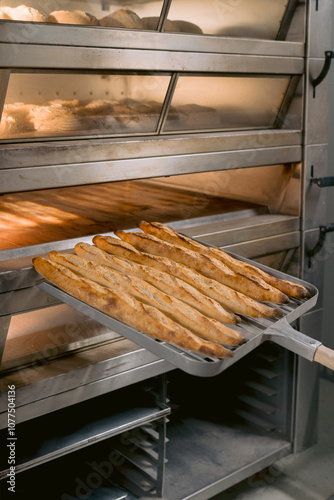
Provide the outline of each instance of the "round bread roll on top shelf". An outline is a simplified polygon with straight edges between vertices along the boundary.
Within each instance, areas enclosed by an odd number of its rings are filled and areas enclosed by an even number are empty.
[[[203,34],[203,32],[201,28],[195,24],[188,21],[180,20],[173,20],[175,21],[171,21],[172,27],[170,30],[168,25],[165,26],[165,31],[172,31],[188,33],[192,33]]]
[[[15,136],[21,135],[28,132],[33,132],[35,129],[33,121],[31,119],[30,113],[32,109],[33,105],[26,105],[22,103],[17,103],[13,104],[8,104],[4,106],[3,112],[1,117],[0,128],[0,138],[9,138]]]
[[[0,8],[0,19],[5,20],[12,20],[10,16],[5,12],[4,12],[3,8]]]
[[[80,10],[68,11],[62,10],[60,11],[55,11],[49,14],[48,19],[47,17],[47,22],[52,23],[66,24],[85,25],[95,26],[99,25],[98,19],[94,16],[88,13],[84,12]]]
[[[101,99],[99,100],[94,100],[84,105],[79,107],[78,110],[83,116],[82,121],[87,131],[95,130],[95,132],[108,130],[113,131],[117,123],[115,117],[113,116],[114,108],[113,104],[109,101]]]
[[[20,5],[20,6],[13,8],[5,6],[0,8],[0,19],[14,20],[18,21],[37,22],[46,22],[46,18],[37,10],[33,8],[29,7],[25,5]]]
[[[113,112],[113,106],[111,102],[106,100],[101,99],[99,100],[93,100],[83,106],[82,105],[79,109],[82,114],[86,116],[103,115],[109,114]]]
[[[173,21],[166,19],[164,26],[163,31],[168,32],[173,32],[180,33],[178,32],[203,34],[201,28],[193,23],[187,21],[179,20]],[[144,29],[151,30],[156,30],[158,26],[159,21],[160,17],[145,17],[141,19]]]
[[[140,17],[134,12],[128,9],[120,9],[115,11],[111,14],[100,19],[100,25],[106,27],[111,27],[133,29],[144,29],[144,25]]]
[[[82,116],[76,109],[75,105],[69,103],[65,105],[59,102],[55,102],[51,104],[43,106],[35,106],[30,113],[36,130],[39,132],[79,131],[83,129]]]
[[[159,21],[160,17],[145,17],[141,19],[141,20],[143,24],[143,29],[152,30],[156,30],[158,26]],[[167,19],[164,24],[164,31],[175,31],[174,27],[173,22]]]

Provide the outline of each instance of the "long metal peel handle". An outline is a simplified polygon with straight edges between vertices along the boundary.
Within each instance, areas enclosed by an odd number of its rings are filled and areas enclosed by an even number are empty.
[[[325,346],[320,342],[292,328],[285,318],[284,318],[271,327],[268,328],[265,333],[267,339],[272,341],[309,360],[314,361],[330,369],[334,370],[334,350],[331,349]]]
[[[294,329],[284,317],[265,331],[266,340],[271,340],[280,345],[310,361],[314,361],[316,352],[322,345],[320,342]]]

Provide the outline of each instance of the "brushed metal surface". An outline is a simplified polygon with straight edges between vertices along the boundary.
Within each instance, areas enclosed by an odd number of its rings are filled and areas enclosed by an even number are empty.
[[[328,142],[328,107],[329,85],[329,77],[325,78],[315,89],[315,97],[313,97],[313,88],[310,81],[318,76],[322,69],[324,62],[324,55],[320,58],[311,58],[307,60],[306,74],[307,76],[305,91],[305,145],[324,144]]]
[[[7,338],[10,325],[11,317],[12,316],[1,316],[0,319],[0,366],[1,364]]]
[[[313,228],[315,229],[310,229],[303,232],[303,244],[304,252],[302,270],[303,279],[310,281],[318,288],[319,292],[318,304],[317,307],[322,309],[323,305],[324,281],[324,267],[326,260],[332,256],[334,251],[332,240],[328,234],[322,250],[310,259],[307,256],[307,252],[315,247],[319,237],[319,228]]]
[[[0,316],[15,314],[18,312],[22,312],[29,311],[42,307],[50,306],[59,302],[52,299],[46,294],[34,288],[26,288],[18,290],[11,291],[0,294]]]
[[[22,143],[3,144],[0,149],[0,169],[44,166],[47,160],[48,165],[56,165],[79,163],[83,161],[92,162],[126,159],[142,157],[153,157],[159,155],[171,155],[225,151],[232,150],[254,149],[268,147],[302,145],[302,134],[300,130],[272,130],[267,130],[223,132],[215,132],[207,133],[157,137],[115,138],[106,138],[102,139],[92,138],[88,141],[83,139],[67,141],[63,140],[55,141],[45,141]]]
[[[311,364],[302,358],[298,358],[296,378],[297,384],[296,397],[295,418],[296,424],[294,430],[294,452],[298,453],[311,446],[317,442],[317,421],[319,398],[319,366],[317,363]],[[307,334],[318,338],[321,331],[322,309],[317,309],[306,314],[299,319],[299,327]]]
[[[289,216],[277,214],[264,214],[250,217],[234,219],[229,221],[217,223],[203,223],[201,226],[189,228],[183,225],[182,232],[188,236],[198,239],[203,242],[211,245],[223,247],[240,243],[247,245],[253,240],[268,238],[279,235],[281,242],[284,237],[283,233],[291,233],[299,230],[299,217]],[[264,250],[267,243],[263,242]],[[290,235],[288,240],[292,241]],[[175,225],[169,224],[173,227]]]
[[[314,178],[327,176],[328,167],[328,149],[327,144],[321,144],[317,145],[305,146],[304,167],[304,173],[305,177],[304,181],[303,198],[303,229],[308,230],[316,228],[326,223],[326,198],[330,193],[332,188],[321,188],[315,184],[310,184],[312,172]]]
[[[299,247],[300,243],[301,235],[299,231],[272,236],[268,238],[262,238],[250,241],[246,243],[238,243],[231,245],[227,245],[223,247],[225,251],[230,251],[244,257],[254,259],[268,254]]]
[[[140,47],[144,49],[193,51],[195,46],[198,52],[220,52],[268,55],[275,55],[291,57],[298,56],[303,57],[303,44],[300,40],[287,42],[281,41],[252,39],[250,44],[250,39],[230,37],[224,37],[224,42],[222,46],[222,37],[211,35],[211,36],[173,33],[172,37],[169,33],[141,32],[142,31],[98,29],[94,27],[68,26],[57,25],[25,24],[1,23],[0,43],[29,44],[33,38],[35,44],[41,45],[45,44],[59,46],[86,46],[88,37],[90,47],[118,47],[132,49]]]
[[[220,170],[223,166],[225,170],[254,166],[296,162],[301,160],[302,150],[301,146],[283,146],[278,148],[263,148],[255,150],[247,150],[228,152],[217,152],[193,154],[187,154],[179,156],[165,156],[154,158],[144,158],[99,162],[92,162],[53,166],[6,169],[1,172],[2,180],[0,192],[4,193],[89,184],[116,181],[148,178]]]
[[[333,4],[331,0],[309,0],[308,24],[307,29],[307,49],[310,58],[322,58],[325,50],[329,50],[331,47],[331,39],[330,37],[332,25],[332,14]]]
[[[10,76],[10,70],[6,69],[0,69],[0,121],[1,119],[2,113],[7,91],[8,84]]]
[[[38,68],[49,69],[93,70],[113,70],[186,71],[209,72],[207,73],[222,72],[280,74],[302,74],[304,69],[304,62],[302,57],[290,57],[251,55],[247,57],[241,54],[221,54],[197,52],[185,52],[162,50],[113,48],[60,46],[11,43],[1,47],[0,58],[0,67],[17,69],[22,68],[31,68],[36,69],[36,61],[38,61]]]

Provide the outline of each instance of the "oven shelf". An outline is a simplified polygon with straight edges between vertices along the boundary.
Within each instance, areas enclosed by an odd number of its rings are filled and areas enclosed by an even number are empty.
[[[41,357],[37,357],[33,365],[4,375],[0,380],[3,394],[7,387],[14,384],[16,388],[16,423],[18,424],[80,402],[124,388],[133,384],[162,374],[175,369],[171,364],[124,338],[119,338],[90,348],[83,349],[66,356],[50,360],[46,363],[40,363]],[[0,408],[0,429],[7,429],[7,397],[2,397]]]
[[[207,499],[259,471],[291,451],[291,443],[271,436],[266,436],[262,433],[234,424],[223,426],[217,423],[196,418],[189,417],[168,425],[168,433],[169,443],[167,447],[167,459],[165,481],[165,500],[197,499],[202,500]],[[192,481],[183,481],[182,477],[191,477]],[[180,449],[183,453],[180,458]]]
[[[208,420],[189,417],[167,425],[167,432],[168,442],[166,447],[167,451],[165,469],[163,499],[168,500],[206,500],[282,458],[291,451],[291,443],[285,440],[266,435],[249,427],[233,424],[216,423]],[[87,490],[82,490],[93,500],[135,500],[136,496],[117,487],[112,482],[113,476],[104,480],[100,487]],[[91,454],[87,457],[85,450],[81,450],[76,456],[76,468],[79,472],[80,484],[87,486],[87,479],[92,470],[86,463],[103,463],[110,450],[104,446],[96,451],[93,447]],[[62,457],[56,465],[51,463],[44,466],[43,475],[38,475],[40,488],[35,497],[38,500],[43,497],[43,486],[47,484],[47,477],[54,477],[57,471],[62,471],[60,483],[56,486],[64,491],[64,487],[72,474],[67,469],[68,457]],[[30,489],[38,472],[37,468],[26,472],[20,483],[27,484]],[[53,500],[60,498],[59,492],[48,492],[48,499]],[[72,495],[68,498],[81,498]],[[192,478],[186,482],[184,478]],[[22,500],[20,495],[17,500]]]
[[[162,418],[170,414],[170,408],[162,404],[158,405],[154,402],[152,396],[136,386],[127,389],[126,397],[122,391],[101,396],[87,402],[82,403],[18,425],[16,427],[17,448],[21,448],[17,454],[16,469],[17,473],[42,464],[135,428]],[[0,476],[0,480],[6,477],[8,472],[7,457],[3,454]],[[1,439],[6,442],[8,435],[8,430],[4,428],[1,432]]]

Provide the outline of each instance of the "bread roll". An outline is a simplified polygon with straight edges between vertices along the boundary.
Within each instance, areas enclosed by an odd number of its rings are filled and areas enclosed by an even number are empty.
[[[113,104],[109,101],[105,100],[93,100],[86,105],[77,107],[78,114],[79,113],[83,116],[82,121],[85,126],[85,129],[105,132],[106,130],[111,131],[118,128],[118,124],[116,118],[114,115],[114,108]]]
[[[117,102],[113,103],[114,109],[114,116],[118,123],[124,126],[129,126],[138,124],[140,118],[138,112],[135,108],[133,102],[129,100],[125,101]]]
[[[128,243],[113,237],[105,237],[98,235],[92,239],[96,246],[109,254],[118,256],[143,265],[166,272],[188,283],[206,295],[212,298],[221,304],[224,308],[237,314],[253,317],[262,317],[275,318],[282,317],[282,311],[276,307],[270,307],[254,300],[218,282],[203,275],[187,266],[176,262],[164,257],[149,254],[140,251]]]
[[[7,138],[18,136],[29,132],[33,132],[35,128],[33,121],[32,121],[30,113],[33,108],[33,106],[22,104],[24,103],[16,103],[11,105],[5,105],[1,116],[0,129],[0,137]]]
[[[208,297],[184,281],[169,274],[147,266],[141,265],[131,261],[113,256],[108,255],[107,253],[93,245],[83,243],[79,243],[75,247],[76,254],[90,261],[99,263],[103,265],[108,266],[122,273],[135,276],[146,281],[157,288],[161,291],[166,293],[185,302],[207,316],[223,323],[232,324],[236,324],[239,319],[233,314],[229,313],[216,301]]]
[[[201,254],[191,250],[186,249],[180,246],[169,243],[149,234],[137,232],[133,233],[121,231],[116,231],[115,234],[121,239],[128,242],[137,248],[145,252],[166,257],[193,268],[202,274],[208,277],[216,280],[256,300],[280,303],[287,303],[289,300],[286,295],[259,279],[250,279],[236,273],[226,266],[225,264],[213,257]]]
[[[47,17],[47,22],[52,23],[66,24],[83,25],[91,25],[96,26],[100,24],[96,17],[88,13],[79,10],[69,11],[61,10],[59,11],[55,11],[49,14],[48,19]]]
[[[143,25],[143,29],[150,30],[157,30],[158,25],[159,21],[159,17],[145,17],[141,19]]]
[[[141,19],[141,20],[143,24],[143,29],[152,30],[157,30],[158,25],[160,17],[145,17]],[[167,19],[165,22],[164,26],[164,30],[167,31],[176,31],[173,26],[173,22]]]
[[[170,21],[170,25],[165,24],[165,31],[183,32],[190,33],[203,34],[203,32],[201,28],[195,24],[187,21],[181,20],[172,20],[174,21]]]
[[[57,105],[70,109],[74,111],[80,104],[80,101],[77,99],[66,100],[62,99],[55,99],[48,102],[47,105]]]
[[[144,25],[141,20],[139,16],[134,12],[128,9],[120,9],[115,11],[111,14],[100,19],[100,25],[106,27],[111,27],[133,29],[144,29]]]
[[[254,280],[262,280],[281,291],[286,295],[299,298],[305,298],[308,294],[307,288],[287,280],[283,280],[270,275],[256,267],[250,264],[243,262],[232,257],[222,250],[215,248],[206,246],[185,236],[178,233],[171,228],[163,224],[157,222],[149,223],[143,221],[138,225],[145,233],[153,235],[163,240],[183,247],[217,259],[234,271]]]
[[[116,319],[142,332],[185,349],[209,356],[220,358],[233,357],[233,352],[219,344],[202,339],[173,321],[156,308],[146,305],[127,294],[122,292],[115,293],[108,289],[99,285],[93,281],[82,278],[76,275],[68,269],[41,257],[37,257],[32,261],[37,272],[69,294]]]
[[[111,114],[114,110],[114,107],[110,101],[105,100],[101,99],[102,100],[93,100],[88,103],[85,105],[80,107],[79,110],[83,115],[88,116],[95,116],[99,115],[102,116]]]
[[[0,7],[0,19],[8,19],[20,21],[35,22],[46,22],[46,18],[37,10],[33,8],[29,7],[25,5],[21,5],[15,8],[7,7]]]
[[[173,112],[169,117],[175,121],[176,115],[184,127],[195,129],[208,128],[208,126],[213,127],[219,127],[221,123],[221,116],[218,110],[211,107],[204,106],[192,103],[176,107]]]
[[[10,16],[6,11],[6,7],[2,8],[0,8],[0,19],[5,20],[12,20]]]
[[[85,125],[82,114],[77,110],[75,106],[69,105],[64,105],[60,103],[56,103],[48,106],[35,106],[31,111],[30,115],[35,128],[39,132],[54,132],[58,133],[79,131],[85,129]]]
[[[228,345],[236,346],[245,341],[244,336],[238,332],[218,322],[203,315],[197,310],[178,299],[162,292],[147,282],[134,276],[129,276],[114,270],[109,267],[100,265],[72,254],[63,254],[54,251],[50,253],[50,260],[69,268],[72,271],[84,277],[92,280],[104,286],[109,288],[116,293],[124,291],[144,303],[155,307],[178,323],[204,338]]]

